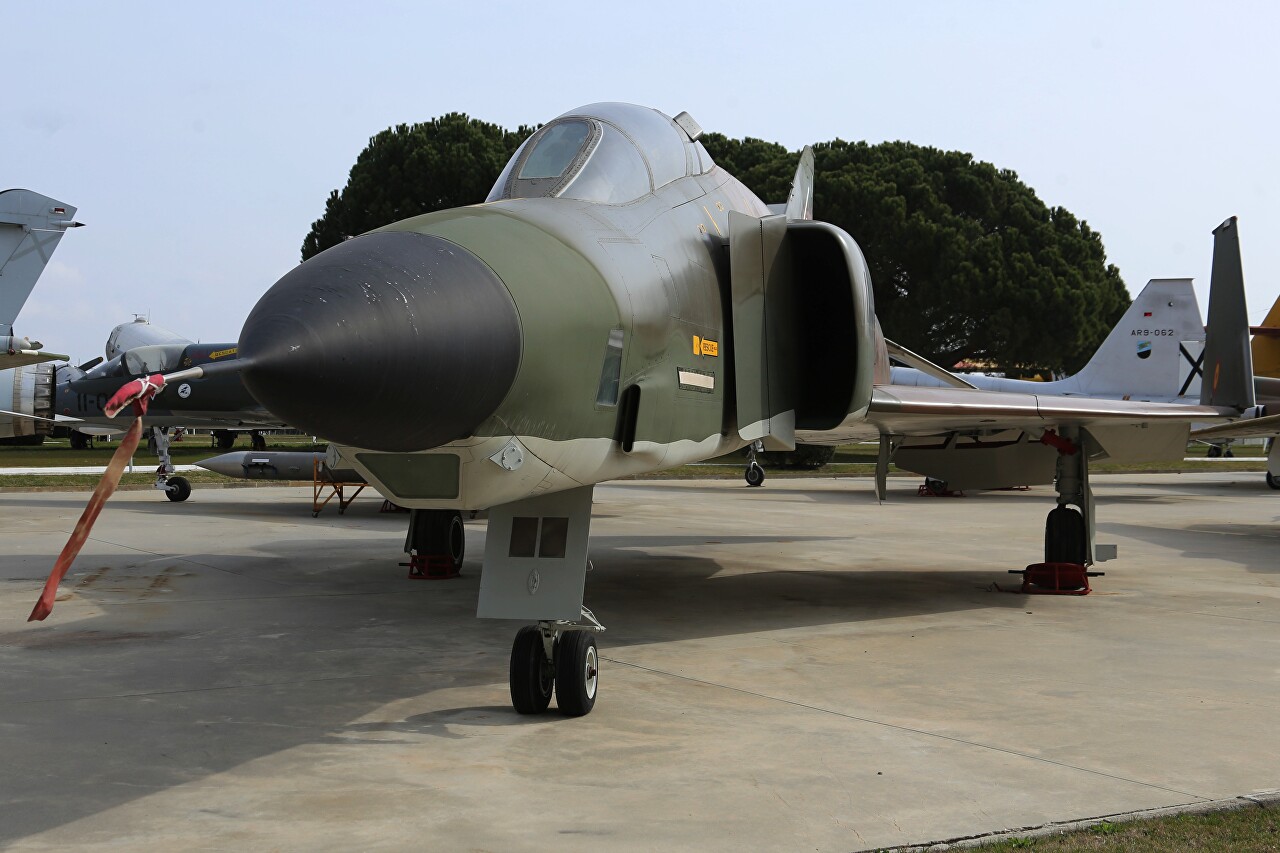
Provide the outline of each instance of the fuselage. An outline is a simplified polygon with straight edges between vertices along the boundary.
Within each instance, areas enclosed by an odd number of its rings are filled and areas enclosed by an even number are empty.
[[[485,204],[417,216],[340,244],[301,264],[263,297],[246,322],[240,341],[247,387],[270,411],[337,446],[344,459],[400,504],[418,508],[484,508],[527,497],[711,458],[747,445],[736,427],[729,242],[731,212],[757,220],[770,214],[768,207],[655,110],[599,104],[551,122],[518,152]],[[553,168],[538,159],[559,132],[588,153],[567,160],[571,148],[558,148]],[[584,185],[594,164],[607,155],[623,180]],[[648,170],[633,198],[616,196],[636,174],[616,165],[628,156]],[[377,410],[360,411],[365,399],[377,399]]]

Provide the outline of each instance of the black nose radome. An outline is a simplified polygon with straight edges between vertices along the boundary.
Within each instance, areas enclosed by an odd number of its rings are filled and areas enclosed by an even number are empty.
[[[441,238],[410,232],[379,232],[356,237],[319,254],[285,275],[261,298],[246,321],[239,340],[239,356],[250,363],[242,373],[246,387],[261,404],[286,423],[326,439],[354,447],[399,452],[433,448],[467,436],[497,409],[515,378],[521,351],[521,332],[517,310],[504,284],[488,266],[462,247]]]

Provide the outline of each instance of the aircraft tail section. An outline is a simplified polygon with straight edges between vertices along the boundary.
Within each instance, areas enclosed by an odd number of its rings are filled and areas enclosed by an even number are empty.
[[[1203,405],[1229,407],[1244,410],[1255,404],[1252,358],[1249,343],[1249,328],[1236,216],[1231,217],[1214,230],[1214,244],[1201,399]]]
[[[1166,398],[1199,395],[1199,371],[1204,339],[1204,329],[1191,278],[1153,279],[1143,289],[1085,367],[1071,379],[1073,392],[1097,396],[1120,396],[1136,399]]]
[[[815,172],[812,146],[806,146],[802,152],[785,209],[785,214],[788,221],[813,219],[814,176]]]
[[[1277,298],[1260,327],[1253,329],[1254,335],[1251,346],[1251,351],[1255,376],[1280,377],[1280,298]]]
[[[81,225],[73,220],[77,209],[63,202],[23,189],[0,190],[0,335],[13,335],[13,324],[66,230]]]

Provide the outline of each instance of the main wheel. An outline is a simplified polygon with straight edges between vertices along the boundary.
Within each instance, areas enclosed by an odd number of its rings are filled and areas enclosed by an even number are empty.
[[[937,496],[941,496],[946,494],[948,490],[948,482],[937,479],[926,477],[925,484],[926,490],[931,494]]]
[[[1211,444],[1207,452],[1207,458],[1220,458],[1224,452],[1221,445]]]
[[[583,716],[591,711],[596,699],[598,684],[598,652],[593,632],[575,630],[562,633],[556,651],[556,696],[559,709],[568,716]]]
[[[174,476],[169,478],[165,481],[166,487],[165,494],[170,501],[177,502],[181,502],[187,500],[191,494],[192,490],[191,486],[188,480],[179,476]]]
[[[748,485],[752,487],[759,487],[765,482],[765,471],[759,464],[753,461],[748,466],[745,473],[745,479]]]
[[[70,447],[76,450],[83,450],[90,449],[92,445],[92,437],[78,431],[72,430],[69,435]]]
[[[531,625],[521,628],[515,637],[511,654],[509,678],[510,692],[513,706],[519,714],[537,714],[547,710],[555,683],[555,674],[552,663],[546,659],[540,628]]]
[[[1276,490],[1280,490],[1280,479],[1269,472],[1266,473],[1266,482],[1269,487]]]
[[[448,523],[448,552],[452,559],[455,570],[460,571],[464,560],[465,552],[465,532],[461,512],[453,511]]]
[[[1069,507],[1059,506],[1050,512],[1046,520],[1045,537],[1045,563],[1065,563],[1084,565],[1087,557],[1085,521],[1082,514]]]

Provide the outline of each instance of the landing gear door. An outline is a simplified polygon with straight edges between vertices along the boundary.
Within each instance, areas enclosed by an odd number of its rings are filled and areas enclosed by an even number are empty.
[[[795,446],[796,403],[794,378],[798,354],[794,335],[796,310],[786,216],[778,215],[757,218],[731,211],[729,217],[730,268],[737,423],[740,436],[746,441],[762,440],[767,450],[793,450]]]

